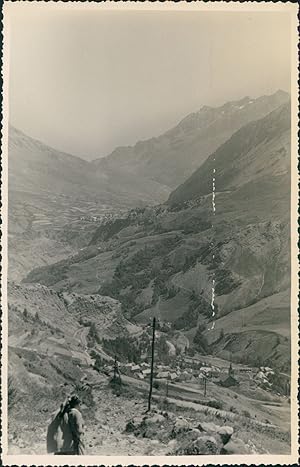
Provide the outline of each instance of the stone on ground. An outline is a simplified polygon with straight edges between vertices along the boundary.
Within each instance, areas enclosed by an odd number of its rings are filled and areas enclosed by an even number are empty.
[[[222,454],[234,455],[235,454],[251,454],[251,451],[247,445],[241,440],[237,438],[233,439],[232,439],[222,448],[221,453]]]
[[[231,437],[232,436],[234,431],[232,427],[228,426],[224,426],[218,429],[218,433],[220,436],[224,445],[228,443],[230,441]]]

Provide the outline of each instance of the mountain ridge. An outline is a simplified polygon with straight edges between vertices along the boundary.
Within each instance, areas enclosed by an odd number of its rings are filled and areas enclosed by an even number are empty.
[[[285,155],[289,154],[290,129],[291,119],[291,111],[290,102],[279,107],[266,116],[256,121],[250,122],[235,133],[222,145],[213,153],[208,158],[201,167],[194,172],[191,177],[170,194],[168,202],[173,203],[179,200],[184,201],[192,198],[198,195],[206,195],[212,193],[212,179],[215,178],[217,191],[230,190],[236,171],[235,162],[235,158],[244,159],[244,167],[249,166],[251,162],[246,159],[255,145],[265,144],[277,136],[282,147],[282,152],[279,157],[282,161],[282,170],[287,172],[289,170],[284,165],[285,163],[289,164],[289,159],[285,160]],[[274,163],[280,165],[281,161],[277,159],[272,163],[265,157],[260,165],[256,174],[249,174],[250,179],[259,178],[261,174],[271,170],[270,166]],[[239,183],[247,183],[245,179]],[[252,160],[255,156],[251,154]]]
[[[149,177],[174,189],[187,178],[205,161],[207,157],[230,137],[237,130],[246,123],[263,117],[289,99],[289,94],[280,90],[273,94],[252,99],[248,97],[227,103],[217,107],[204,106],[197,112],[191,113],[185,117],[175,126],[159,136],[138,142],[132,146],[124,146],[116,148],[110,155],[93,161],[96,167],[100,169],[120,167],[124,170]]]

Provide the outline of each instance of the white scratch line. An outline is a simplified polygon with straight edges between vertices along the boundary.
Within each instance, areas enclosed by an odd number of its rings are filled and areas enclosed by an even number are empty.
[[[216,173],[216,169],[214,167],[213,171],[212,184],[212,206],[213,214],[215,217],[216,211],[216,205],[215,201],[216,197],[216,179],[214,174]],[[215,279],[213,279],[212,284],[212,295],[211,299],[212,317],[213,319],[215,316],[215,304],[214,306],[215,298]],[[213,330],[215,326],[215,321],[213,321],[212,326],[209,330]],[[214,242],[212,241],[210,246],[214,247]],[[215,255],[213,252],[212,258],[215,259]],[[212,225],[212,229],[214,227],[213,223]],[[215,161],[215,156],[213,160]],[[212,274],[215,276],[215,273]]]

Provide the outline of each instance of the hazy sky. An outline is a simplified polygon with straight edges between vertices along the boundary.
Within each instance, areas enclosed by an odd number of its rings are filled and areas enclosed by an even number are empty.
[[[29,135],[61,150],[90,159],[108,155],[116,146],[133,144],[138,140],[156,136],[173,126],[187,114],[198,110],[203,104],[216,105],[248,95],[252,97],[272,93],[278,89],[290,90],[290,17],[288,13],[243,13],[147,11],[94,11],[54,10],[17,8],[20,3],[15,2],[9,16],[10,40],[10,122]]]

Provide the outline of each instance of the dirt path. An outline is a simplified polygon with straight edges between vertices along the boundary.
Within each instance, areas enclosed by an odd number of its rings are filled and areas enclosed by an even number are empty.
[[[81,328],[76,331],[75,332],[73,336],[74,338],[78,338],[78,335],[80,340],[80,341],[82,345],[86,350],[87,346],[87,340],[86,338],[89,331],[88,328],[84,327],[85,328]]]

